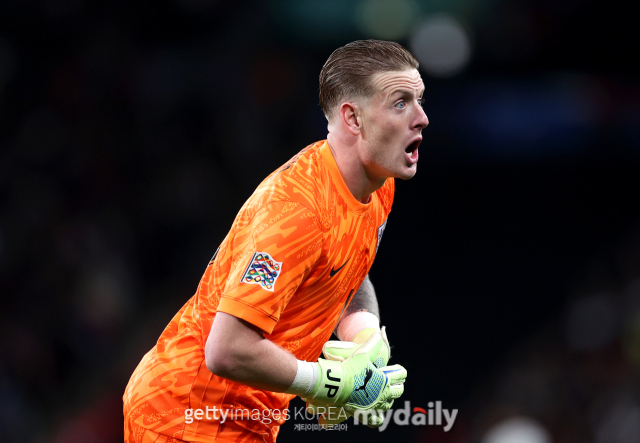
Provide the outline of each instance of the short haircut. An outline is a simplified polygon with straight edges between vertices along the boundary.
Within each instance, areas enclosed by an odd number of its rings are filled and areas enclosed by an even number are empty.
[[[371,97],[374,92],[371,82],[371,77],[375,74],[382,72],[399,71],[418,68],[419,63],[408,51],[398,43],[378,40],[357,40],[337,49],[332,53],[324,65],[320,73],[319,90],[320,105],[327,119],[329,119],[337,106],[347,98],[356,97]]]

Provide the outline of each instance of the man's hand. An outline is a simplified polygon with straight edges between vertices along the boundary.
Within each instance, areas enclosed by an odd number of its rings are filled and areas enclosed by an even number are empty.
[[[406,377],[406,371],[401,365],[387,366],[380,369],[373,365],[373,361],[383,362],[388,354],[388,341],[378,332],[374,332],[366,343],[357,346],[354,351],[352,346],[338,346],[337,352],[344,361],[339,361],[319,359],[320,373],[320,378],[312,394],[306,400],[310,402],[309,411],[321,412],[321,407],[331,405],[343,406],[347,414],[331,414],[320,418],[320,424],[329,425],[338,423],[357,411],[371,411],[367,418],[367,424],[371,426],[378,426],[382,424],[382,411],[386,411],[391,407],[393,400],[402,394]],[[328,346],[327,349],[336,351],[335,346]],[[351,356],[344,358],[350,352]]]
[[[323,348],[323,354],[326,359],[337,361],[345,361],[374,334],[378,332],[375,328],[369,328],[360,332],[353,338],[354,342],[341,341],[335,340],[326,342]],[[308,402],[306,408],[308,412],[318,416],[318,421],[321,426],[327,428],[338,424],[352,416],[353,413],[342,407],[336,407],[328,408],[326,404],[315,402]],[[376,367],[381,368],[387,365],[390,358],[390,348],[386,333],[386,328],[383,326],[380,332],[383,343],[379,353],[373,357],[371,361]],[[379,412],[377,419],[368,421],[376,423],[369,424],[370,427],[376,427],[381,425],[384,418],[383,413]],[[388,401],[380,410],[387,410],[393,405],[393,399]]]

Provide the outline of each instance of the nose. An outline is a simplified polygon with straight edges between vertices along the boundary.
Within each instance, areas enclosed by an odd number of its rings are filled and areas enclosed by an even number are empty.
[[[415,128],[422,130],[428,126],[429,122],[428,118],[424,110],[421,106],[417,106],[418,112],[418,114],[416,118]]]

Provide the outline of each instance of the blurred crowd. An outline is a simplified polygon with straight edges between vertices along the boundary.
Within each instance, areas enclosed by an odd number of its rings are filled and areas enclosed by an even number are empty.
[[[5,23],[0,40],[0,202],[0,286],[1,290],[0,441],[108,442],[122,440],[122,391],[137,361],[149,349],[170,317],[192,294],[199,277],[244,199],[270,170],[292,155],[293,138],[314,110],[314,86],[306,97],[295,97],[298,78],[277,76],[282,64],[288,67],[287,54],[263,53],[257,44],[251,51],[240,52],[241,41],[228,46],[194,36],[179,37],[169,12],[176,6],[165,5],[164,18],[151,23],[147,30],[130,28],[122,19],[138,20],[145,27],[144,9],[121,3],[111,5],[53,1],[35,5],[2,5],[4,22],[11,16],[16,23]],[[215,11],[238,20],[240,12],[223,6]],[[219,22],[226,32],[233,33],[234,23]],[[183,11],[183,28],[194,18]],[[173,42],[157,41],[158,35]],[[215,13],[207,17],[215,24]]]
[[[431,161],[449,168],[481,168],[499,161],[531,162],[543,168],[559,155],[572,155],[581,150],[612,153],[617,160],[637,157],[640,140],[640,92],[631,57],[616,59],[619,48],[594,47],[603,53],[600,65],[582,53],[579,26],[563,24],[573,16],[594,21],[597,15],[615,38],[624,39],[634,35],[628,28],[614,30],[614,16],[592,12],[572,2],[487,1],[480,6],[462,0],[435,7],[425,2],[403,2],[392,29],[384,23],[386,2],[308,2],[271,1],[236,4],[203,0],[170,0],[148,3],[47,0],[2,4],[0,18],[0,442],[106,443],[122,440],[121,397],[130,373],[178,308],[193,294],[201,273],[245,199],[266,175],[310,142],[326,137],[326,123],[317,103],[317,75],[332,49],[355,38],[394,38],[438,63],[426,65],[427,113],[435,123],[430,136]],[[536,442],[628,443],[640,441],[639,365],[640,359],[640,239],[635,233],[619,249],[619,261],[597,261],[567,298],[566,312],[542,326],[539,332],[521,344],[468,398],[462,421],[449,435],[439,434],[429,441]],[[528,432],[529,440],[504,439],[507,432]],[[440,53],[460,55],[457,59],[437,58]],[[633,207],[629,219],[640,215]]]
[[[640,441],[640,229],[636,229],[607,253],[593,259],[577,280],[563,312],[524,341],[518,344],[493,373],[473,392],[466,411],[468,434],[464,441],[475,441],[483,443],[552,443],[630,443]]]

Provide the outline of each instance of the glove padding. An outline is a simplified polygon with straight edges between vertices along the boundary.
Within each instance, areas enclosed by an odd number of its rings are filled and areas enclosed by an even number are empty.
[[[327,360],[340,361],[345,361],[373,335],[377,330],[372,328],[368,328],[356,334],[352,341],[342,341],[334,340],[326,342],[323,347],[323,355]],[[318,415],[318,423],[324,428],[329,428],[338,424],[354,415],[343,407],[334,406],[330,407],[322,403],[308,402],[306,406],[307,411],[312,414]],[[373,357],[371,361],[376,367],[381,368],[387,365],[390,358],[390,347],[386,333],[386,328],[383,326],[380,332],[383,343],[379,353]],[[384,417],[381,411],[386,411],[393,405],[393,399],[386,403],[380,411],[376,411],[378,416],[368,421],[373,423],[367,425],[371,427],[378,427],[382,424]]]
[[[407,371],[400,365],[384,366],[379,369],[373,364],[386,365],[390,354],[390,350],[384,327],[380,332],[373,330],[368,340],[362,345],[351,342],[329,341],[323,347],[323,352],[327,360],[319,359],[321,374],[320,381],[310,399],[303,399],[308,402],[307,407],[308,412],[319,414],[319,424],[324,427],[330,427],[343,421],[358,411],[366,411],[365,415],[358,417],[371,427],[377,427],[382,424],[384,417],[383,412],[391,407],[394,399],[402,394]]]

